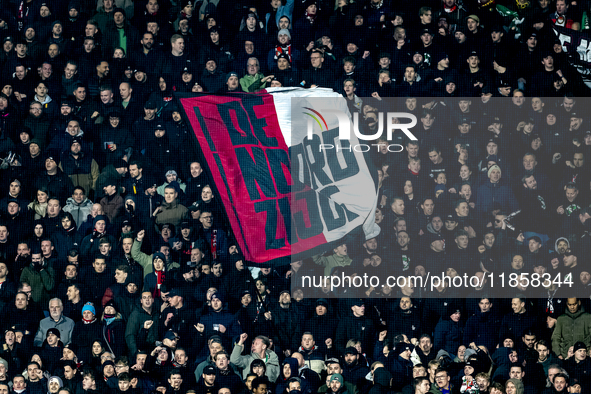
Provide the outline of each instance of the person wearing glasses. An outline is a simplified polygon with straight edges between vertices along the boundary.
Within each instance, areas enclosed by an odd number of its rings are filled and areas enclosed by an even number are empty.
[[[444,394],[459,394],[460,392],[459,387],[455,387],[451,382],[451,378],[447,370],[441,368],[436,371],[435,376],[435,383],[434,387],[429,391],[433,393],[438,392]]]
[[[212,259],[225,261],[228,254],[229,245],[226,233],[219,224],[216,223],[216,216],[213,210],[207,209],[202,209],[199,219],[201,226],[197,234],[197,239],[202,239],[208,244]]]

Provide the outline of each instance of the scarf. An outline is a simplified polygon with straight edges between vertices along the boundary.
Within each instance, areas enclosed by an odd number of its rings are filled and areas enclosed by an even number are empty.
[[[23,19],[24,19],[29,16],[28,15],[30,8],[29,6],[25,4],[25,0],[21,1],[19,7],[17,14],[17,20],[18,18],[17,30],[22,31],[24,27],[24,23]]]
[[[85,323],[83,324],[88,324],[92,323],[96,321],[96,318],[94,317],[90,320],[88,320],[83,318],[82,321]]]
[[[449,8],[445,6],[444,5],[444,10],[446,13],[450,13],[454,12],[457,8],[457,6],[455,3],[454,6],[450,8]]]
[[[305,17],[309,20],[310,24],[313,24],[317,16],[316,14],[313,15],[309,14],[306,10]]]
[[[104,320],[108,326],[109,325],[116,319],[116,316],[114,315],[105,315]],[[107,317],[107,316],[111,316],[112,317]],[[110,341],[110,338],[109,339]]]
[[[280,47],[282,46],[278,45],[275,47],[275,51],[274,60],[278,60],[277,59],[280,54],[286,54],[289,58],[290,62],[292,62],[292,55],[291,51],[292,47],[291,44],[289,44],[285,47]]]
[[[165,271],[163,270],[161,271],[155,271],[155,273],[157,277],[157,285],[153,293],[153,297],[155,298],[160,297],[160,288],[163,283],[164,283],[165,277]]]
[[[217,259],[217,231],[215,228],[213,231],[212,229],[211,242],[211,253],[214,260]]]

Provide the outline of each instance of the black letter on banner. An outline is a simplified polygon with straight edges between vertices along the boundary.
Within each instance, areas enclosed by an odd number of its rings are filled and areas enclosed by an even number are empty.
[[[350,148],[350,142],[347,140],[340,140],[342,148],[341,153],[345,161],[346,167],[342,169],[338,159],[336,149],[330,149],[326,151],[327,162],[335,182],[351,177],[359,173],[359,167],[354,151],[348,151]],[[333,129],[324,133],[323,138],[328,141],[332,141],[338,137],[339,129]]]
[[[252,135],[250,122],[246,113],[238,100],[217,105],[222,121],[224,122],[233,145],[259,145],[259,141]],[[244,135],[235,128],[230,115],[230,110],[234,110],[239,127],[246,134]]]
[[[286,152],[282,149],[267,149],[266,152],[273,176],[277,190],[281,194],[286,194],[290,193],[290,187],[286,178],[283,168],[284,165],[289,171],[289,159]]]
[[[319,136],[314,134],[312,140],[304,139],[304,144],[310,146],[310,149],[305,148],[305,153],[309,153],[311,149],[311,151],[312,155],[308,157],[308,161],[312,175],[312,182],[313,188],[317,189],[323,186],[330,185],[332,181],[324,170],[323,168],[325,165],[325,158],[324,153],[320,150],[320,146],[321,142]],[[313,178],[316,176],[317,180]],[[320,185],[319,187],[318,182]]]
[[[305,185],[309,185],[311,188],[310,181],[310,177],[309,170],[307,165],[307,159],[304,150],[305,148],[303,143],[289,147],[289,156],[291,160],[291,169],[292,183],[291,192],[294,193],[299,191],[303,189]],[[300,181],[300,171],[303,172],[303,182]]]
[[[289,202],[288,197],[284,197],[278,200],[279,209],[283,218],[287,236],[286,240],[288,245],[292,243],[291,234],[291,214]]]
[[[263,105],[263,98],[259,96],[254,96],[243,100],[242,104],[246,111],[250,119],[250,123],[251,123],[254,134],[259,141],[266,147],[278,147],[278,143],[277,138],[268,138],[263,128],[267,126],[266,118],[257,118],[253,107],[257,105]]]
[[[327,227],[328,231],[331,231],[342,226],[346,224],[347,219],[345,217],[345,213],[343,207],[339,204],[335,203],[334,205],[337,217],[333,216],[333,212],[329,204],[329,200],[332,195],[339,192],[339,189],[335,186],[329,186],[321,190],[319,194],[319,199],[322,215]]]
[[[305,198],[305,207],[300,211],[293,213],[293,219],[298,237],[301,239],[307,239],[317,235],[321,234],[323,230],[323,226],[317,204],[317,193],[313,190],[308,190],[308,191],[295,194],[292,197],[292,204],[295,207],[301,205],[301,203],[296,202]],[[309,219],[310,227],[306,227],[304,216],[306,212]],[[293,198],[297,199],[293,202]]]
[[[210,134],[205,123],[205,121],[201,113],[200,109],[196,106],[195,105],[194,110],[194,111],[200,126],[205,138],[207,141],[211,152],[216,152],[216,148],[214,144]]]
[[[266,247],[265,245],[266,250],[274,249],[278,249],[285,246],[285,238],[276,239],[277,233],[277,207],[276,200],[267,200],[265,201],[259,201],[254,204],[255,212],[259,213],[266,212],[266,223],[265,227]]]
[[[261,148],[257,147],[253,147],[251,148],[254,160],[251,157],[246,147],[239,147],[235,149],[237,157],[250,198],[252,201],[262,199],[257,189],[256,184],[258,184],[265,196],[271,198],[276,197],[276,193],[274,185],[274,181],[269,170],[269,166],[265,154]]]

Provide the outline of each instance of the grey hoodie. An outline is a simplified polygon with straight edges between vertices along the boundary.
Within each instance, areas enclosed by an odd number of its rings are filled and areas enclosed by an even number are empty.
[[[75,202],[73,198],[71,197],[67,199],[66,206],[64,206],[63,211],[71,213],[76,223],[78,229],[87,219],[89,214],[91,213],[93,202],[86,198],[79,204]]]

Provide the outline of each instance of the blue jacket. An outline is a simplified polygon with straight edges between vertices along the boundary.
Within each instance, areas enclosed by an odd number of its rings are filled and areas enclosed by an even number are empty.
[[[463,342],[466,346],[473,342],[478,346],[482,345],[487,347],[487,349],[494,349],[498,341],[498,331],[500,326],[501,318],[494,310],[483,314],[479,309],[474,316],[472,316],[467,320],[464,332]]]
[[[289,17],[290,22],[293,21],[294,0],[288,0],[285,5],[280,5],[277,10],[275,17],[275,25],[279,27],[279,22],[282,17],[285,16]],[[265,16],[265,33],[269,34],[268,28],[269,24],[271,15],[272,14],[268,13]]]
[[[220,335],[222,339],[224,347],[228,349],[232,347],[232,341],[242,333],[242,330],[234,315],[225,310],[216,313],[212,311],[208,314],[201,317],[200,321],[205,327],[205,336],[209,337],[214,334]],[[213,328],[218,326],[223,325],[226,329],[224,334]]]
[[[519,208],[517,201],[510,187],[505,184],[502,179],[496,184],[488,182],[478,188],[476,206],[476,212],[482,217],[492,211],[495,204],[500,204],[501,209],[509,213],[516,212]]]
[[[456,354],[458,348],[462,343],[463,326],[461,326],[461,322],[454,322],[447,318],[442,318],[435,327],[434,336],[434,345],[436,349],[442,349],[451,354]]]

